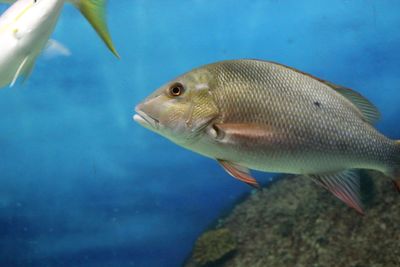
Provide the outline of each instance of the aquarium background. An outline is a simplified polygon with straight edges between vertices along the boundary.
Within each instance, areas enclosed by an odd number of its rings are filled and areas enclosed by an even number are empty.
[[[226,59],[253,58],[277,61],[300,69],[325,79],[356,89],[378,106],[383,116],[378,128],[389,137],[400,138],[399,118],[400,114],[400,69],[400,1],[374,1],[370,0],[302,1],[293,0],[217,1],[195,0],[187,1],[109,0],[108,16],[110,29],[122,59],[117,61],[106,49],[89,25],[72,6],[66,6],[53,36],[72,51],[71,57],[40,57],[29,81],[0,91],[0,266],[180,266],[188,255],[197,236],[217,219],[220,214],[230,208],[240,196],[252,189],[229,177],[215,162],[179,147],[133,122],[134,106],[155,89],[175,77],[199,65]],[[270,174],[256,173],[263,184],[268,182]],[[2,12],[7,5],[1,5]]]

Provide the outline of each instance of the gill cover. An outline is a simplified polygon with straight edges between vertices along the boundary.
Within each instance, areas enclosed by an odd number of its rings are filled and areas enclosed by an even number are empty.
[[[196,132],[200,131],[210,124],[208,123],[218,116],[219,111],[209,90],[207,89],[201,89],[194,92],[192,91],[189,98],[190,100],[190,107],[186,114],[186,119],[185,123],[187,127],[191,129],[192,132]]]

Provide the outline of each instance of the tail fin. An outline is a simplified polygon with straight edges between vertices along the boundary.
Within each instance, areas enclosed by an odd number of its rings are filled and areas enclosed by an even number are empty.
[[[109,49],[116,57],[120,58],[120,57],[114,46],[112,39],[110,35],[106,21],[106,14],[105,9],[107,0],[76,0],[72,2],[79,10],[82,14],[88,21],[96,31],[101,38]]]
[[[392,175],[393,183],[398,192],[400,193],[400,140],[396,141],[395,140],[396,150],[395,154],[396,153],[394,162],[394,166],[392,171]]]

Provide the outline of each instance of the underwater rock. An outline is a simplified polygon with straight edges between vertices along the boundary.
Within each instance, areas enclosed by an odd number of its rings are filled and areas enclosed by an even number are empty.
[[[236,205],[229,215],[219,220],[216,228],[228,229],[237,244],[235,254],[214,266],[302,266],[341,267],[372,266],[381,267],[400,266],[400,196],[388,178],[374,172],[365,172],[361,179],[365,215],[361,216],[325,190],[321,188],[305,177],[283,177],[267,187],[250,195],[242,202]],[[194,253],[185,266],[198,266],[195,261],[196,249]]]
[[[236,244],[235,240],[228,229],[224,228],[206,232],[197,240],[194,248],[193,255],[194,262],[199,266],[209,266],[218,262],[222,260],[227,256],[232,254],[236,248]]]

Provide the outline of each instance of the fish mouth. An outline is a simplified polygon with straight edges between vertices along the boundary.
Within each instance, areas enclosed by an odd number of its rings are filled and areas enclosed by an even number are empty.
[[[145,127],[150,128],[158,129],[159,121],[153,117],[152,117],[141,110],[137,107],[135,109],[136,114],[133,116],[133,120]]]

